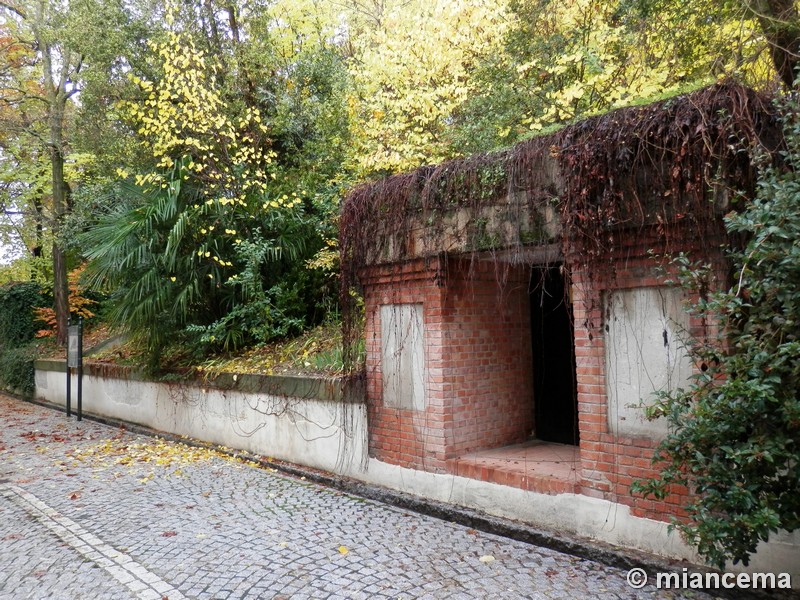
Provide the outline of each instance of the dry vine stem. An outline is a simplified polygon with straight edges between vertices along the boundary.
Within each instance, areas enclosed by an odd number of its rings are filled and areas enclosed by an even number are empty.
[[[497,257],[497,272],[509,263],[509,253],[524,262],[527,248],[558,242],[566,269],[578,259],[594,273],[600,265],[614,269],[608,262],[622,236],[636,235],[643,228],[654,228],[668,250],[673,233],[690,228],[698,240],[718,246],[725,236],[720,217],[740,194],[752,194],[757,176],[750,152],[759,146],[774,154],[783,140],[771,98],[729,81],[644,107],[625,108],[579,122],[550,135],[531,139],[504,151],[458,159],[359,186],[349,194],[343,207],[340,235],[342,263],[341,299],[345,328],[345,357],[352,369],[359,335],[356,301],[361,273],[365,267],[457,252],[466,257]],[[480,235],[489,208],[513,202],[521,207],[515,229],[506,228],[500,236]],[[559,218],[556,240],[543,226],[541,216],[548,206]],[[427,240],[422,250],[415,239]],[[460,219],[445,218],[458,212]]]

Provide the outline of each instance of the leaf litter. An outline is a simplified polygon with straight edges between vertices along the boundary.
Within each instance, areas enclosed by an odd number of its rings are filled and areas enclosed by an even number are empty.
[[[91,467],[95,473],[114,469],[114,478],[122,475],[120,469],[126,469],[129,474],[137,476],[142,484],[155,477],[155,468],[164,471],[166,475],[182,476],[184,467],[198,463],[208,462],[216,458],[231,460],[228,456],[216,450],[191,446],[178,442],[171,442],[158,438],[135,442],[119,437],[110,438],[88,446],[72,450],[66,454],[73,462],[73,466],[80,464]]]

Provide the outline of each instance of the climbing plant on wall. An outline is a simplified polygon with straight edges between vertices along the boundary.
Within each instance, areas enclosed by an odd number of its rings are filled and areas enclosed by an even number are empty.
[[[725,219],[728,232],[746,238],[747,244],[732,253],[734,277],[730,288],[701,297],[692,310],[719,326],[720,337],[693,345],[693,357],[702,370],[687,389],[662,394],[650,414],[665,416],[671,430],[658,448],[655,459],[662,472],[656,480],[635,482],[634,490],[656,498],[665,498],[673,484],[687,485],[694,494],[687,508],[689,519],[675,522],[684,537],[710,562],[722,568],[727,560],[747,564],[758,545],[780,530],[794,531],[800,527],[800,322],[800,113],[796,97],[783,104],[786,147],[776,165],[760,156],[762,170],[755,197]],[[678,258],[683,284],[696,292],[704,286],[705,270],[683,256]]]
[[[613,269],[612,253],[620,246],[620,236],[635,235],[642,227],[653,227],[666,243],[681,228],[692,227],[702,243],[720,243],[720,227],[712,199],[719,191],[710,190],[713,181],[733,189],[752,191],[755,174],[746,151],[756,142],[775,147],[777,131],[767,97],[729,81],[691,94],[643,107],[620,109],[573,125],[547,136],[537,137],[500,152],[474,155],[391,177],[353,189],[342,211],[340,243],[342,253],[343,311],[347,317],[358,285],[358,272],[371,261],[393,252],[392,260],[402,260],[404,249],[416,246],[411,239],[423,228],[429,248],[443,248],[446,240],[465,239],[464,251],[479,253],[495,250],[520,251],[525,247],[556,242],[545,231],[520,219],[512,221],[500,236],[481,235],[476,229],[486,222],[486,208],[521,201],[520,214],[535,215],[548,208],[555,212],[564,229],[559,238],[567,267],[574,259],[593,266],[592,272]],[[442,216],[457,210],[462,214],[455,224]],[[647,195],[637,193],[642,181],[646,181]],[[363,231],[379,230],[380,235],[364,236]],[[498,261],[500,270],[509,263]]]

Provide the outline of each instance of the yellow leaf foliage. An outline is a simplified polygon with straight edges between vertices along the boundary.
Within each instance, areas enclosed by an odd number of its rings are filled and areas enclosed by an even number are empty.
[[[444,134],[449,120],[467,98],[478,91],[474,71],[480,61],[501,50],[507,23],[504,0],[413,0],[387,2],[377,27],[352,40],[354,51],[352,74],[354,86],[349,102],[354,138],[353,152],[355,167],[361,174],[384,171],[400,171],[412,169],[422,164],[438,162],[454,154]]]
[[[123,112],[139,134],[147,151],[156,161],[158,170],[135,175],[136,184],[151,189],[166,188],[167,182],[163,172],[174,168],[178,159],[182,160],[182,177],[200,182],[211,202],[221,206],[245,205],[249,192],[260,193],[275,176],[273,164],[276,154],[270,147],[269,129],[257,108],[249,106],[233,111],[224,97],[217,79],[221,68],[219,62],[196,45],[189,34],[184,31],[169,31],[163,40],[147,42],[153,53],[161,59],[161,77],[155,82],[131,75],[130,79],[139,88],[141,95],[139,101],[123,103]]]

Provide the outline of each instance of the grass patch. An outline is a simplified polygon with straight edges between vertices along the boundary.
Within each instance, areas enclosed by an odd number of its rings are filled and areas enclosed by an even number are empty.
[[[276,375],[340,375],[345,372],[342,357],[342,336],[341,323],[329,322],[311,329],[296,337],[260,345],[235,353],[222,354],[199,360],[191,356],[185,348],[177,345],[166,350],[162,356],[162,377],[179,375],[183,378],[194,376],[209,377],[224,373]],[[147,353],[144,347],[129,340],[109,346],[87,356],[87,360],[123,365],[144,367],[147,363]],[[91,347],[101,345],[104,339],[94,339]],[[105,333],[108,339],[113,338],[113,333],[106,328]]]
[[[196,370],[206,376],[218,373],[249,373],[269,375],[321,375],[341,375],[344,371],[342,356],[342,332],[340,323],[326,323],[309,330],[297,337],[268,344],[263,344],[235,355],[224,355],[210,358],[195,366]]]

